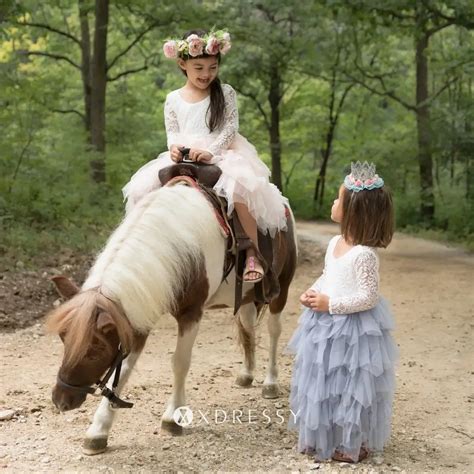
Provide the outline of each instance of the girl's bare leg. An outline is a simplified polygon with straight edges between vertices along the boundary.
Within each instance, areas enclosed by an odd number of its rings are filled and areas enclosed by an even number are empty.
[[[245,204],[236,202],[234,205],[243,229],[258,250],[258,235],[256,222],[248,210],[247,206]],[[251,257],[255,257],[255,271],[247,273],[243,280],[250,282],[261,277],[264,272],[259,259],[255,255],[255,250],[251,247],[246,252],[247,261]]]

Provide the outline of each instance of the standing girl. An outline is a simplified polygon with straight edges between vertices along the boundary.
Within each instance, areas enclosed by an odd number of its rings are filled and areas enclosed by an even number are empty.
[[[181,40],[170,40],[164,44],[164,53],[169,58],[176,58],[179,67],[186,77],[186,82],[183,87],[168,94],[164,108],[168,150],[138,170],[123,190],[128,212],[146,194],[160,186],[158,171],[183,159],[182,148],[190,148],[189,157],[193,161],[217,165],[223,171],[214,188],[217,194],[227,199],[229,216],[235,208],[245,232],[258,250],[257,226],[264,234],[268,232],[273,236],[277,231],[286,230],[285,199],[277,188],[269,182],[270,169],[259,159],[254,147],[238,133],[238,111],[235,91],[230,85],[222,84],[218,77],[220,59],[231,47],[229,32],[221,31],[192,30],[184,34]],[[248,248],[244,280],[254,283],[263,279],[263,269],[252,248]]]
[[[310,289],[301,294],[300,301],[306,308],[300,318],[299,326],[289,344],[289,348],[296,353],[290,398],[291,408],[296,417],[290,426],[299,430],[298,449],[302,452],[314,454],[320,460],[331,458],[338,461],[357,462],[367,457],[370,450],[381,450],[389,437],[394,386],[394,364],[397,354],[397,349],[390,334],[393,324],[387,304],[379,295],[379,262],[376,247],[387,247],[392,238],[394,227],[392,199],[381,177],[375,174],[375,166],[359,162],[351,166],[351,174],[346,177],[332,206],[331,219],[341,224],[341,234],[332,238],[327,248],[323,273]]]

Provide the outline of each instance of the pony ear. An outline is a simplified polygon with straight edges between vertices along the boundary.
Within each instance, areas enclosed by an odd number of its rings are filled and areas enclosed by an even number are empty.
[[[51,277],[51,279],[55,285],[56,289],[60,295],[66,299],[70,299],[74,296],[79,292],[79,287],[71,280],[64,276],[60,275],[61,276],[55,276]]]
[[[102,311],[98,313],[96,325],[98,330],[105,334],[117,328],[115,322],[110,314],[104,311]]]

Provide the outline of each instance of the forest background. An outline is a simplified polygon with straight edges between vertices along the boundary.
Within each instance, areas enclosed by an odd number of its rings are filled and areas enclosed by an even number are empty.
[[[122,188],[136,169],[166,149],[163,109],[166,93],[183,85],[183,76],[173,61],[166,60],[161,52],[164,40],[181,36],[188,28],[227,28],[234,44],[221,63],[220,80],[231,84],[239,94],[240,132],[252,142],[272,171],[272,180],[289,199],[297,217],[326,219],[341,180],[352,160],[375,161],[378,170],[393,191],[396,205],[397,229],[460,242],[474,251],[474,116],[473,93],[474,65],[474,3],[469,0],[317,0],[300,2],[285,0],[154,1],[138,0],[74,0],[22,1],[0,0],[0,257],[24,259],[65,249],[88,252],[98,249],[123,216]]]

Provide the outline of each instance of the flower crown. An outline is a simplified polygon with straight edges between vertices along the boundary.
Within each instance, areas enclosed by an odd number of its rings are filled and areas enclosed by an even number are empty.
[[[174,40],[167,40],[164,45],[163,48],[164,53],[167,58],[174,59],[180,57],[197,57],[205,54],[210,56],[220,54],[224,55],[230,50],[231,46],[230,34],[224,30],[214,30],[201,37],[196,34],[189,35],[186,39]]]
[[[369,164],[367,161],[363,163],[358,161],[355,163],[351,163],[351,173],[344,178],[344,186],[349,190],[356,192],[366,189],[369,190],[380,188],[384,185],[384,180],[379,175],[375,173],[376,169],[374,164]]]

